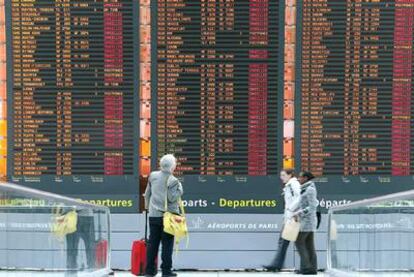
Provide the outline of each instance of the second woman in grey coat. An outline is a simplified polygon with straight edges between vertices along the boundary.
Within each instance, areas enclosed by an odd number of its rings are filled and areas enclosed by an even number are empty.
[[[296,213],[299,219],[301,225],[299,234],[295,244],[298,250],[301,261],[299,273],[306,275],[317,275],[317,257],[314,244],[314,234],[317,228],[317,215],[316,215],[318,203],[317,196],[317,191],[313,181],[314,177],[310,172],[300,172],[299,181],[301,184],[301,190],[300,209]]]

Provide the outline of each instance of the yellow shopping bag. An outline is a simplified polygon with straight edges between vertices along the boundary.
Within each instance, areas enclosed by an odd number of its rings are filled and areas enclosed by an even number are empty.
[[[176,247],[182,238],[187,237],[187,247],[188,245],[188,230],[187,223],[185,215],[184,206],[181,197],[179,200],[180,214],[172,213],[168,211],[168,200],[167,196],[168,192],[168,177],[166,180],[166,186],[165,207],[165,211],[163,217],[164,232],[165,232],[174,236]],[[178,250],[178,248],[175,249]]]
[[[164,232],[165,232],[174,236],[176,240],[180,240],[185,237],[188,236],[188,231],[186,219],[183,204],[180,198],[179,202],[181,213],[181,215],[179,215],[169,212],[168,211],[164,213],[163,219],[164,227]]]

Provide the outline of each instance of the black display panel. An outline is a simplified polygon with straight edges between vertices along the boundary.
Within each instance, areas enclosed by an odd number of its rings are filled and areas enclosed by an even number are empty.
[[[153,77],[153,104],[154,110],[153,135],[153,156],[158,158],[167,153],[174,153],[178,159],[177,173],[182,179],[185,189],[186,206],[193,212],[273,212],[281,206],[278,174],[281,167],[281,137],[283,133],[283,119],[281,115],[283,100],[283,35],[284,1],[270,0],[231,1],[177,0],[158,0],[154,3],[152,43]],[[158,159],[153,159],[154,168]]]
[[[413,143],[414,136],[412,99],[413,91],[413,61],[412,57],[414,8],[412,1],[306,1],[300,1],[298,16],[298,46],[297,112],[297,147],[296,151],[300,167],[321,176],[321,189],[332,195],[347,195],[351,198],[360,198],[412,188],[414,184],[413,173],[414,168]]]
[[[8,180],[28,186],[87,200],[108,206],[119,212],[135,212],[138,206],[137,156],[138,118],[136,77],[138,72],[136,64],[138,50],[137,23],[138,14],[137,3],[127,0],[95,1],[55,1],[43,0],[31,1],[13,0],[7,2],[6,8],[9,75],[13,81],[8,87],[8,133]]]

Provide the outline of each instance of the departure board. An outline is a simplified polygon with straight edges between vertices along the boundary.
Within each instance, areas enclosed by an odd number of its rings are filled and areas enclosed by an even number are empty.
[[[413,48],[414,2],[410,0],[380,1],[363,0],[341,1],[336,0],[318,1],[303,0],[300,6],[300,26],[298,36],[300,40],[298,63],[300,77],[297,81],[300,86],[299,100],[300,120],[297,125],[300,142],[298,152],[301,168],[310,171],[331,181],[337,177],[338,182],[358,184],[365,183],[393,183],[394,191],[403,186],[412,186],[414,169],[413,140],[414,136],[412,95],[413,91]],[[369,193],[379,193],[378,187]]]
[[[156,18],[152,52],[157,61],[153,65],[154,81],[153,94],[156,110],[154,157],[160,157],[167,153],[174,153],[178,159],[177,174],[182,176],[187,198],[206,190],[215,198],[227,191],[232,195],[236,189],[240,196],[253,192],[256,181],[264,187],[278,187],[277,175],[281,165],[280,138],[282,133],[280,111],[282,95],[280,86],[283,82],[281,71],[283,64],[280,58],[280,46],[283,42],[283,9],[283,1],[273,0],[250,0],[246,1],[226,0],[157,0],[153,18]],[[212,200],[211,205],[219,205]]]
[[[157,71],[156,93],[157,107],[157,143],[158,157],[166,153],[175,153],[179,159],[178,172],[187,175],[240,175],[261,176],[278,174],[278,135],[280,129],[278,125],[279,27],[278,21],[279,1],[265,0],[235,1],[182,0],[178,1],[157,0],[157,35],[156,39]]]
[[[115,208],[137,208],[138,191],[137,178],[137,127],[136,81],[137,70],[134,61],[137,56],[134,19],[138,13],[137,6],[128,0],[109,0],[105,1],[87,0],[77,1],[73,0],[10,0],[7,7],[9,70],[14,82],[8,88],[9,126],[9,159],[8,170],[9,180],[30,186],[77,197]]]

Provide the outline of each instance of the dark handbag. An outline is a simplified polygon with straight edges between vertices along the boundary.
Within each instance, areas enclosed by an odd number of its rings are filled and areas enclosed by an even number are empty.
[[[319,210],[316,212],[317,222],[317,229],[319,229],[321,223],[322,215],[321,217],[321,213]]]

